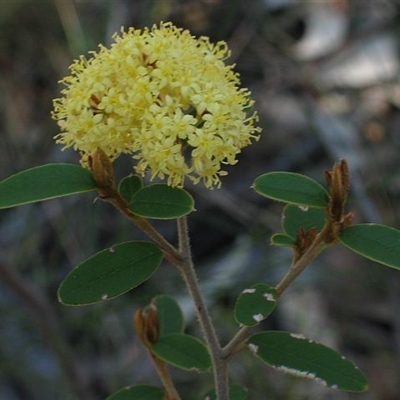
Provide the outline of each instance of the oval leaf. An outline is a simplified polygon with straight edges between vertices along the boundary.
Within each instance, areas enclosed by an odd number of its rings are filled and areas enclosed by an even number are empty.
[[[297,237],[299,231],[302,227],[306,231],[315,227],[319,233],[324,226],[326,221],[325,216],[325,210],[318,208],[311,208],[292,205],[287,205],[284,209],[282,221],[283,228],[285,233],[295,240]]]
[[[7,178],[0,183],[0,209],[8,208],[30,203],[51,199],[64,196],[96,190],[97,186],[92,173],[88,170],[77,165],[69,164],[49,164],[25,170]]]
[[[295,240],[291,237],[285,234],[279,233],[275,234],[271,237],[271,244],[273,245],[280,246],[284,246],[293,247],[295,244]]]
[[[301,335],[292,334],[288,332],[274,331],[256,333],[248,339],[248,345],[250,350],[263,361],[273,367],[283,372],[304,378],[313,379],[319,383],[329,387],[345,391],[358,392],[365,391],[368,386],[368,382],[362,372],[353,364],[338,353],[328,347],[305,338]]]
[[[329,196],[326,190],[318,183],[312,179],[301,174],[286,172],[271,172],[260,176],[256,179],[253,186],[256,192],[266,197],[276,200],[288,203],[308,206],[313,207],[326,207],[329,202]]]
[[[258,324],[268,316],[274,310],[278,296],[275,289],[264,284],[256,284],[251,287],[253,288],[245,289],[239,296],[236,303],[234,312],[236,321],[242,325],[249,326],[254,326]]]
[[[246,400],[247,398],[247,389],[235,384],[233,384],[229,386],[229,400]],[[216,400],[216,394],[215,390],[212,390],[208,392],[204,398],[204,400]]]
[[[160,295],[155,297],[152,301],[156,308],[160,326],[159,337],[165,336],[174,333],[183,333],[184,327],[184,319],[182,311],[177,302],[171,297],[167,295]]]
[[[161,250],[154,244],[150,242],[136,241],[138,242],[125,242],[104,250],[91,257],[76,267],[65,279],[60,286],[58,292],[59,299],[63,304],[70,305],[81,305],[94,303],[110,299],[120,295],[139,285],[151,277],[160,264],[163,257]]]
[[[191,195],[183,189],[175,188],[169,186],[165,184],[153,184],[138,190],[133,196],[130,208],[132,212],[142,217],[158,219],[174,219],[188,214],[194,210],[194,201]]]
[[[159,358],[174,366],[188,370],[193,369],[201,371],[205,371],[211,367],[211,359],[206,346],[198,339],[192,336],[183,334],[176,333],[161,337],[151,348],[152,352]]]
[[[148,385],[139,385],[135,386],[123,388],[106,398],[106,400],[165,400],[166,393],[160,388]]]
[[[400,231],[396,229],[383,225],[375,224],[357,224],[346,229],[340,233],[339,238],[343,245],[365,257],[380,263],[393,268],[400,269]]]
[[[137,191],[143,187],[143,183],[141,178],[137,175],[131,175],[122,179],[120,183],[119,182],[118,190],[120,194],[129,205],[130,203],[131,205],[133,196]]]

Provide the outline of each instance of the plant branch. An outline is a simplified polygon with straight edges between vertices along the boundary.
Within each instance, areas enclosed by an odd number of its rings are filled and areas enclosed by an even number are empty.
[[[112,162],[105,152],[101,148],[97,148],[96,152],[89,159],[91,169],[93,173],[93,176],[98,186],[98,190],[99,198],[111,204],[129,219],[132,221],[158,245],[164,253],[165,258],[169,260],[172,264],[177,264],[181,262],[181,256],[178,250],[161,235],[151,224],[148,220],[135,214],[130,210],[129,205],[126,201],[120,194],[115,184],[114,171]]]
[[[228,359],[230,358],[237,353],[242,350],[243,346],[243,343],[247,338],[252,328],[247,326],[242,326],[235,335],[225,347],[223,347],[222,351],[222,355],[224,359]]]
[[[166,391],[168,396],[166,400],[181,400],[181,399],[176,389],[172,380],[166,363],[155,356],[155,355],[151,354],[156,370],[163,385]]]
[[[287,273],[278,284],[276,289],[279,296],[306,268],[329,244],[325,243],[325,234],[323,231],[309,248],[296,262],[294,262]],[[243,349],[245,341],[249,335],[251,327],[243,326],[245,327],[240,328],[233,338],[230,341],[222,350],[222,356],[226,359],[228,359]]]
[[[332,171],[326,171],[325,175],[329,191],[329,203],[326,209],[326,214],[327,220],[322,230],[319,234],[315,235],[316,231],[309,231],[308,234],[313,234],[307,238],[307,232],[300,230],[297,240],[297,245],[294,249],[294,257],[292,265],[288,272],[278,284],[276,288],[279,296],[305,269],[324,249],[337,243],[339,233],[344,229],[351,225],[353,218],[353,212],[345,213],[345,207],[350,188],[350,171],[346,160],[342,159],[334,165]],[[309,241],[312,236],[312,242]]]
[[[229,396],[228,391],[227,360],[223,357],[221,348],[208,310],[198,283],[197,275],[193,264],[193,260],[191,254],[187,222],[186,217],[178,218],[179,249],[183,257],[183,263],[178,265],[190,295],[195,305],[197,314],[204,338],[207,344],[212,360],[216,395],[218,400],[228,400]]]
[[[117,191],[113,191],[112,197],[105,199],[129,219],[137,226],[159,246],[163,252],[166,259],[172,263],[172,264],[177,265],[182,262],[182,256],[180,252],[167,240],[160,234],[148,220],[135,214],[130,210],[128,205],[124,199],[120,195]]]
[[[294,257],[293,262],[287,273],[275,287],[279,297],[288,287],[310,264],[322,251],[336,242],[337,227],[340,226],[330,219],[329,219],[320,233],[315,236],[312,242],[301,255],[297,253],[299,249],[294,248]],[[243,344],[250,332],[251,328],[249,327],[242,327],[225,347],[223,348],[222,353],[225,358],[228,358],[232,356],[243,348]]]
[[[309,248],[297,259],[295,258],[288,272],[287,273],[276,286],[276,289],[279,296],[285,291],[288,287],[310,264],[323,250],[335,243],[331,236],[332,230],[332,222],[328,221],[322,231],[318,234],[313,242]]]

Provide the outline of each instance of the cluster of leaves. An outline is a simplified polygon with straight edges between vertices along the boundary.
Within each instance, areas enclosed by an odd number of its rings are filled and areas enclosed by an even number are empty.
[[[282,226],[283,232],[272,236],[272,244],[293,248],[294,255],[292,269],[296,269],[297,263],[310,253],[309,262],[324,247],[340,242],[350,249],[366,257],[388,266],[400,269],[400,231],[383,225],[371,224],[351,224],[352,214],[344,212],[344,204],[347,198],[346,169],[342,161],[327,176],[329,191],[313,180],[300,174],[280,172],[267,173],[257,178],[254,183],[254,190],[263,196],[287,203],[283,211]],[[159,267],[165,254],[165,249],[150,241],[133,241],[117,244],[101,251],[84,261],[72,270],[59,287],[58,296],[61,303],[74,306],[90,304],[109,300],[136,287],[151,277]],[[349,361],[333,350],[299,334],[281,331],[261,331],[254,334],[248,334],[236,349],[247,349],[260,360],[277,369],[304,378],[313,379],[322,384],[339,390],[359,392],[366,390],[368,383],[362,372]],[[135,319],[135,326],[139,336],[155,362],[169,364],[186,370],[207,371],[212,365],[209,350],[202,341],[184,332],[185,323],[182,312],[173,298],[161,295],[154,298],[146,309],[138,313]],[[92,172],[75,165],[65,164],[49,164],[21,172],[0,182],[0,208],[7,208],[59,197],[96,190],[104,194]],[[144,185],[138,176],[129,176],[120,181],[117,191],[133,215],[145,219],[175,219],[185,216],[194,210],[194,200],[187,191],[162,184]],[[261,282],[243,290],[236,301],[234,315],[241,329],[249,329],[257,325],[271,314],[284,288],[284,284],[271,287]],[[165,391],[161,388],[145,385],[136,385],[119,391],[110,396],[107,400],[121,400],[130,398],[160,400],[165,398]],[[248,392],[240,386],[232,385],[230,391],[230,400],[245,400]],[[217,396],[211,391],[204,398],[213,399]],[[324,245],[317,249],[316,243]]]
[[[272,243],[276,245],[289,246],[295,246],[299,231],[303,229],[307,231],[313,228],[320,232],[325,225],[327,215],[326,211],[332,200],[331,195],[317,182],[308,177],[296,173],[280,172],[272,172],[260,176],[255,180],[254,189],[259,193],[269,198],[287,203],[282,216],[282,226],[284,233],[276,234],[272,237]],[[385,225],[370,223],[350,225],[339,232],[337,237],[340,242],[351,250],[367,258],[387,266],[400,270],[400,231]]]

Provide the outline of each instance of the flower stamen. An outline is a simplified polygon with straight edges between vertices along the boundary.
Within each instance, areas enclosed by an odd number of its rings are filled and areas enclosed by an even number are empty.
[[[82,165],[88,167],[88,160],[100,147],[113,162],[121,153],[131,154],[136,162],[134,169],[140,176],[150,172],[151,179],[167,179],[168,185],[182,187],[187,178],[195,183],[203,182],[207,188],[219,187],[221,183],[220,177],[227,174],[220,168],[225,164],[235,165],[240,150],[258,138],[261,129],[255,126],[258,119],[257,113],[249,111],[253,105],[247,89],[239,88],[239,76],[233,70],[234,65],[226,65],[224,61],[229,55],[229,50],[225,42],[211,43],[207,37],[195,38],[187,31],[168,23],[162,23],[149,29],[129,29],[113,36],[115,42],[108,48],[102,46],[87,59],[82,56],[70,66],[71,74],[61,81],[65,86],[61,93],[63,97],[54,100],[53,118],[58,121],[61,132],[54,138],[66,148],[72,147],[80,152]]]

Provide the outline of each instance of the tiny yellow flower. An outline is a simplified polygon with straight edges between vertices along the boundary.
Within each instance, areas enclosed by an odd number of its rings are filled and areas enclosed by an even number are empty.
[[[70,66],[71,74],[60,81],[66,86],[62,91],[62,97],[54,100],[53,118],[57,121],[62,132],[55,136],[56,142],[80,152],[82,165],[89,168],[89,159],[99,147],[113,161],[122,153],[132,154],[136,162],[135,171],[142,176],[149,170],[151,178],[167,179],[170,186],[183,187],[186,177],[196,183],[202,181],[208,189],[221,185],[220,177],[227,174],[221,167],[225,164],[235,165],[241,149],[259,138],[260,129],[254,125],[258,120],[258,113],[246,114],[253,104],[248,89],[239,88],[239,76],[233,70],[234,65],[225,65],[224,61],[230,54],[225,42],[211,43],[208,37],[195,38],[186,30],[178,28],[171,23],[162,23],[149,29],[129,29],[113,36],[114,42],[109,49],[101,45],[98,52],[92,52],[90,58],[81,57]]]

